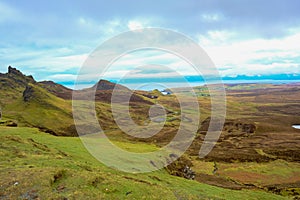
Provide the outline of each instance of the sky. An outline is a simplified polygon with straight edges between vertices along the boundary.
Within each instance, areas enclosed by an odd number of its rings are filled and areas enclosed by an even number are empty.
[[[65,83],[74,81],[81,67],[90,54],[103,42],[125,31],[151,27],[164,28],[180,32],[192,39],[204,49],[213,61],[222,77],[234,77],[238,75],[256,76],[278,74],[300,74],[300,0],[275,0],[271,1],[251,0],[187,0],[183,1],[175,0],[157,0],[91,1],[71,1],[61,0],[45,1],[29,0],[25,1],[11,0],[0,0],[0,72],[5,73],[9,65],[16,67],[26,74],[32,74],[38,81],[49,80]],[[177,72],[187,76],[194,75],[193,70],[186,70],[188,64],[170,53],[150,51],[150,52],[143,51],[125,56],[119,59],[114,68],[106,74],[107,78],[116,78],[122,74],[129,74],[133,76],[172,76],[172,73],[165,68],[155,67],[151,70],[137,70],[130,67],[146,64],[161,64],[169,66]],[[148,62],[143,63],[146,58]]]

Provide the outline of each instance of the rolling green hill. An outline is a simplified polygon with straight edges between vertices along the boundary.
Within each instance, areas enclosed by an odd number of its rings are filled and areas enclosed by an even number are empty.
[[[52,134],[57,135],[75,136],[76,132],[69,127],[72,127],[73,121],[71,109],[71,102],[65,100],[55,96],[42,87],[30,76],[26,76],[16,69],[9,67],[8,74],[0,74],[0,86],[1,90],[0,97],[0,104],[2,108],[3,117],[16,123],[20,126],[28,126],[40,128],[40,129]]]
[[[169,175],[165,170],[143,174],[131,174],[125,173],[111,169],[103,165],[91,156],[83,146],[79,138],[69,137],[57,137],[49,135],[32,128],[13,128],[0,126],[0,164],[1,168],[0,173],[0,198],[5,199],[110,199],[164,199],[168,200],[177,199],[193,199],[197,200],[202,199],[262,199],[287,199],[287,198],[266,192],[262,190],[230,190],[204,184],[194,181]],[[139,148],[140,150],[147,151],[153,148],[147,144],[123,143],[118,144],[125,147],[129,150]]]
[[[82,145],[78,137],[55,137],[59,136],[77,136],[72,114],[72,90],[51,81],[36,82],[32,76],[26,76],[16,69],[9,66],[7,74],[0,74],[0,104],[3,116],[0,122],[0,164],[1,168],[0,199],[160,199],[272,199],[299,198],[300,194],[300,131],[291,127],[291,125],[300,123],[299,110],[300,93],[299,84],[276,85],[268,84],[238,84],[226,86],[227,98],[227,116],[222,133],[213,150],[203,159],[199,159],[198,154],[210,122],[210,103],[209,92],[205,86],[195,88],[201,112],[201,125],[191,146],[180,159],[165,169],[156,172],[144,174],[127,174],[106,167],[93,158]],[[128,151],[139,152],[153,151],[169,143],[176,134],[180,123],[180,105],[175,95],[163,95],[158,91],[134,91],[129,105],[130,116],[136,124],[143,125],[150,121],[148,114],[151,106],[157,103],[165,107],[166,121],[162,130],[150,138],[135,138],[125,133],[116,125],[111,112],[111,99],[112,91],[115,87],[119,95],[117,99],[118,108],[124,107],[123,98],[133,91],[125,87],[101,79],[94,87],[78,91],[76,102],[82,103],[82,109],[87,109],[85,100],[88,95],[92,95],[95,89],[96,110],[99,123],[112,142]],[[188,180],[174,176],[184,176],[183,171],[186,166],[191,167],[195,175],[195,180]],[[181,87],[177,94],[189,97],[193,94]],[[90,124],[80,124],[84,131]],[[148,130],[140,128],[141,133]],[[19,126],[13,128],[7,126]],[[159,113],[156,118],[160,118]]]
[[[35,127],[54,135],[61,136],[77,136],[72,115],[72,90],[51,81],[36,82],[32,76],[27,76],[23,74],[15,68],[9,67],[7,74],[0,74],[0,86],[1,90],[0,97],[0,105],[4,118],[12,121],[20,126],[24,126]],[[91,95],[95,89],[96,91],[96,104],[99,121],[106,123],[102,126],[106,129],[115,129],[116,127],[113,119],[110,113],[110,100],[113,88],[116,88],[120,96],[118,101],[122,103],[122,95],[126,95],[130,90],[126,87],[103,80],[101,80],[91,88],[79,91],[80,95],[78,100],[84,100],[87,95]],[[141,95],[137,94],[133,94],[130,103],[138,109],[145,106],[148,107],[153,103]],[[145,115],[143,111],[136,115]]]

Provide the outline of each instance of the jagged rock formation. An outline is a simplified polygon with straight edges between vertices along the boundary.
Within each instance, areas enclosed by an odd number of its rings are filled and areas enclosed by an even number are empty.
[[[25,85],[27,85],[29,83],[36,83],[36,82],[31,75],[29,76],[24,75],[24,74],[15,68],[12,68],[10,65],[8,68],[8,72],[7,77],[8,77],[16,81],[16,83],[17,83],[24,86]]]
[[[25,89],[28,83],[36,83],[32,76],[27,76],[23,74],[18,70],[16,68],[12,68],[10,65],[8,68],[8,73],[4,74],[1,74],[0,72],[0,88],[3,89],[9,90],[13,90],[17,88],[21,87]]]
[[[33,97],[34,90],[32,86],[26,86],[26,88],[23,93],[23,99],[26,103],[27,102]]]

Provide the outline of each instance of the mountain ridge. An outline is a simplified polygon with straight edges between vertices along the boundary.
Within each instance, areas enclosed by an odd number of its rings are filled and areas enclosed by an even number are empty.
[[[93,87],[80,90],[73,90],[52,81],[42,81],[38,82],[30,75],[28,76],[24,74],[16,68],[9,66],[6,74],[0,73],[0,87],[2,92],[0,94],[0,106],[2,109],[4,117],[14,121],[21,126],[37,127],[46,132],[60,136],[77,136],[72,113],[72,106],[73,92],[76,91],[76,100],[84,100],[89,99],[94,96],[98,105],[97,109],[98,115],[98,120],[106,122],[105,123],[104,127],[111,128],[115,126],[113,118],[109,113],[112,94],[115,89],[117,93],[116,103],[123,103],[126,98],[130,95],[130,106],[142,107],[153,104],[152,102],[143,96],[127,88],[127,87],[104,80],[99,80]]]

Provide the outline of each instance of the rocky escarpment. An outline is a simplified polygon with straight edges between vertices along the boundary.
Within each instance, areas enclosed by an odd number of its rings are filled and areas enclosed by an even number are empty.
[[[27,102],[34,97],[34,90],[32,86],[26,86],[26,88],[23,93],[23,99],[26,103]]]
[[[27,76],[25,75],[21,72],[15,68],[14,68],[10,66],[9,65],[8,70],[7,77],[13,79],[16,83],[20,85],[25,86],[29,83],[36,83],[36,82],[32,76],[31,75]]]
[[[10,66],[8,68],[8,73],[2,74],[0,72],[0,87],[1,89],[10,90],[14,90],[20,88],[25,88],[28,84],[29,83],[36,83],[32,76],[27,76],[15,68],[14,68]]]

